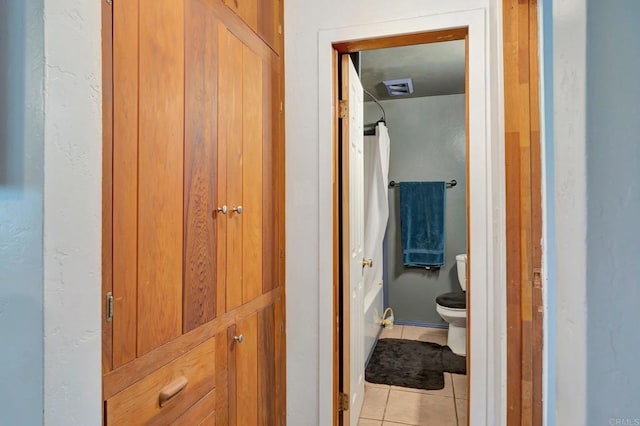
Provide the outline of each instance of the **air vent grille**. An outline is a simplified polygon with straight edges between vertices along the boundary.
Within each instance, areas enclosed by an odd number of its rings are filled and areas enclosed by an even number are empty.
[[[402,78],[404,79],[399,79],[383,81],[383,83],[387,89],[389,96],[404,96],[409,95],[413,93],[413,86],[411,78]]]

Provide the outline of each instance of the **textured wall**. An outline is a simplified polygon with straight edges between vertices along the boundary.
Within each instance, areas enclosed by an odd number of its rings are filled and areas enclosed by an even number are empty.
[[[555,206],[555,257],[556,271],[555,282],[549,283],[549,287],[556,295],[555,325],[556,381],[556,425],[586,425],[586,404],[585,400],[586,374],[586,299],[585,285],[586,277],[586,172],[585,137],[585,83],[586,61],[585,57],[586,27],[585,0],[555,0],[553,4],[553,101],[554,126],[553,131],[554,180],[552,188]]]
[[[44,214],[45,398],[45,425],[97,425],[101,424],[101,230],[101,67],[100,1],[72,0],[45,0],[45,52],[46,64],[45,87],[45,177]]]
[[[465,95],[451,95],[381,101],[385,111],[391,140],[389,180],[404,181],[458,180],[458,185],[446,191],[446,245],[445,266],[439,270],[428,271],[423,268],[405,268],[402,263],[402,253],[400,225],[399,188],[389,190],[389,204],[390,216],[387,229],[388,259],[386,266],[388,305],[393,308],[396,320],[446,324],[436,311],[435,297],[443,293],[460,290],[455,256],[466,251],[465,123]],[[365,110],[365,122],[374,122],[381,116],[378,107],[369,101]]]
[[[637,80],[640,73],[640,40],[637,34],[637,25],[640,20],[640,3],[636,0],[618,0],[607,2],[587,0],[587,124],[586,128],[587,156],[587,405],[587,425],[618,424],[640,424],[640,370],[637,365],[640,346],[638,326],[640,322],[640,224],[640,85]]]
[[[43,78],[44,74],[43,31],[43,0],[0,0],[0,338],[0,424],[33,425],[42,424],[43,388],[43,295],[42,232],[43,208]]]

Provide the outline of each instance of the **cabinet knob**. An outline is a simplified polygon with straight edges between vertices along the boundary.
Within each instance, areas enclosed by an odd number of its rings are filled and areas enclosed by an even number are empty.
[[[243,210],[243,208],[240,204],[240,206],[234,207],[230,210],[233,212],[236,212],[238,214],[242,214]]]
[[[228,211],[228,207],[225,205],[220,206],[222,207],[217,207],[214,211],[214,213],[219,213],[226,214]]]
[[[233,336],[235,337],[233,338],[236,342],[240,344],[243,343],[244,339],[243,335],[241,334],[237,336]]]

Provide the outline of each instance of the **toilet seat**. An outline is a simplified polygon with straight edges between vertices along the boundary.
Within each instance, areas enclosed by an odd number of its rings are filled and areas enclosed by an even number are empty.
[[[442,294],[436,298],[436,303],[441,306],[446,308],[455,309],[466,309],[466,292],[462,291],[454,292],[446,293]]]

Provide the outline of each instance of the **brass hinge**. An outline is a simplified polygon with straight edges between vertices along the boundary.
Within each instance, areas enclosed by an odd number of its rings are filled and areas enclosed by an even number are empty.
[[[281,35],[282,33],[282,25],[278,25],[278,34]]]
[[[539,289],[541,289],[542,285],[542,269],[540,268],[534,268],[533,271],[533,287]]]
[[[344,393],[339,393],[338,396],[338,410],[341,411],[348,411],[349,409],[349,395]]]
[[[112,292],[108,292],[106,296],[106,320],[107,322],[111,322],[113,318],[114,304],[114,300]]]
[[[339,110],[338,112],[339,118],[347,118],[348,116],[349,109],[348,108],[348,101],[346,100],[340,100],[339,103]]]

